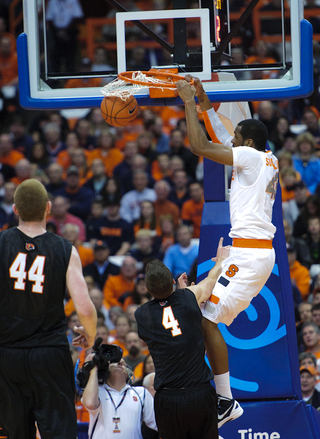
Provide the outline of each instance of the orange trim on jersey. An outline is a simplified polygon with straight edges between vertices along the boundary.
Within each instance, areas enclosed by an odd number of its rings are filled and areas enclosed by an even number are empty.
[[[211,295],[211,296],[209,300],[211,302],[215,304],[218,304],[220,300],[221,299],[216,296],[212,294]]]
[[[262,248],[271,249],[273,248],[272,244],[272,240],[260,239],[250,239],[234,238],[232,243],[233,247],[252,248]]]

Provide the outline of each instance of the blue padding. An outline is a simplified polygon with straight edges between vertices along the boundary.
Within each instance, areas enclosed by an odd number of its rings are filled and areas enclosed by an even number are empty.
[[[88,429],[89,423],[85,422],[83,423],[78,423],[78,434],[77,439],[88,439]]]
[[[206,158],[203,159],[204,167],[204,172],[206,176],[204,180],[204,197],[205,201],[225,201],[225,166],[221,164],[217,164],[213,168],[213,162]]]
[[[230,227],[230,217],[229,202],[225,201],[209,202],[204,203],[201,226],[209,226],[221,224],[226,224]],[[212,189],[213,194],[216,189]],[[206,180],[206,175],[205,178]]]
[[[320,417],[319,413],[315,408],[310,405],[307,405],[307,408],[309,412],[310,418],[310,425],[314,430],[314,437],[320,438]]]
[[[318,423],[320,416],[319,412],[314,413],[314,418],[311,417],[308,407],[303,401],[293,401],[277,401],[241,403],[244,410],[243,415],[239,418],[222,426],[219,430],[219,437],[222,439],[273,439],[277,438],[286,439],[319,439],[320,435],[320,431]]]
[[[308,21],[303,19],[300,24],[301,32],[301,45],[300,62],[301,80],[299,85],[290,87],[290,81],[288,81],[288,87],[275,87],[271,89],[233,90],[229,92],[221,90],[208,91],[209,99],[213,102],[234,102],[264,100],[274,100],[299,98],[310,95],[313,91],[313,53],[312,26]],[[87,97],[46,98],[42,99],[36,98],[32,98],[30,94],[29,67],[27,40],[27,35],[22,33],[17,40],[18,65],[20,96],[20,103],[22,107],[29,109],[49,109],[86,108],[99,107],[103,96]],[[139,105],[144,106],[166,106],[183,105],[181,98],[155,99],[148,98],[150,96],[135,95]]]

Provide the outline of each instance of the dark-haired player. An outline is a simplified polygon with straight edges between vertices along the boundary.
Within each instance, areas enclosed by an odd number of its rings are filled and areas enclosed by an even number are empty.
[[[195,285],[173,291],[173,278],[169,269],[160,261],[156,259],[149,264],[146,275],[146,287],[154,299],[144,304],[136,310],[135,315],[138,326],[138,334],[147,344],[155,366],[155,411],[159,434],[162,439],[173,439],[190,437],[200,439],[218,439],[217,414],[217,401],[215,389],[211,385],[212,374],[204,359],[205,351],[202,330],[202,316],[199,305],[210,297],[212,290],[221,271],[221,263],[228,253],[227,248],[223,247],[220,239],[215,266],[209,273],[207,278]]]
[[[210,364],[214,373],[216,387],[219,399],[219,428],[226,422],[241,416],[243,411],[238,402],[233,399],[230,386],[227,346],[217,326],[220,321],[229,325],[240,312],[248,307],[251,301],[260,291],[270,275],[276,258],[272,243],[276,229],[272,222],[272,213],[278,179],[278,161],[271,151],[266,150],[268,133],[265,125],[260,121],[251,119],[242,121],[235,127],[233,139],[218,118],[199,79],[194,78],[194,87],[186,81],[177,82],[178,92],[185,104],[188,134],[192,152],[221,164],[233,166],[230,201],[231,230],[229,235],[233,240],[230,256],[223,262],[222,273],[212,293],[212,298],[206,304],[203,310],[205,343]],[[194,96],[198,97],[207,130],[212,139],[218,139],[219,143],[208,141],[199,123]],[[191,80],[190,75],[186,75],[186,80]]]
[[[95,308],[89,297],[78,253],[70,242],[46,230],[46,217],[52,207],[46,190],[38,180],[30,179],[20,184],[15,192],[13,209],[15,214],[19,216],[19,226],[0,233],[0,283],[1,287],[0,300],[0,422],[11,439],[26,439],[35,438],[36,434],[35,421],[37,423],[42,439],[77,439],[77,424],[74,401],[75,391],[72,360],[66,333],[66,320],[64,310],[64,299],[67,286],[73,301],[82,326],[75,329],[80,335],[74,340],[74,344],[86,348],[93,346],[96,330],[96,313]]]

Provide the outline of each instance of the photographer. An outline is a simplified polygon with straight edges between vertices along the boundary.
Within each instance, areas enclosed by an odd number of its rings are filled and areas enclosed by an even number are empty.
[[[106,439],[113,438],[116,432],[118,439],[142,439],[141,428],[141,424],[143,420],[151,429],[157,430],[155,419],[153,404],[153,398],[149,392],[143,387],[133,387],[129,384],[132,373],[123,359],[117,362],[112,362],[108,364],[107,371],[104,375],[103,383],[99,383],[101,377],[97,364],[91,369],[89,379],[84,391],[82,400],[83,404],[88,410],[90,415],[89,428],[89,437],[92,439],[97,439],[102,437]],[[86,359],[86,361],[92,361],[96,354],[92,353]]]

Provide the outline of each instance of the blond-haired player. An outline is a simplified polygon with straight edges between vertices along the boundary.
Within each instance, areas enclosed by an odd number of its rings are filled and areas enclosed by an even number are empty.
[[[64,298],[67,287],[74,303],[81,325],[73,330],[79,334],[73,341],[74,345],[88,348],[92,346],[95,338],[97,317],[95,308],[89,296],[87,287],[83,276],[80,258],[76,250],[69,241],[46,230],[46,216],[50,213],[51,205],[45,188],[37,179],[29,179],[20,184],[15,191],[13,209],[15,214],[19,216],[19,226],[0,232],[0,283],[1,287],[0,302],[0,422],[11,439],[27,439],[36,436],[35,420],[38,426],[42,439],[77,439],[77,422],[74,403],[75,389],[72,360],[66,333],[66,319],[64,311]]]
[[[217,326],[221,322],[230,325],[236,316],[250,305],[251,300],[260,292],[274,267],[275,257],[272,241],[276,229],[272,222],[272,212],[278,180],[278,161],[271,151],[266,150],[268,133],[264,123],[253,119],[241,121],[235,128],[234,137],[230,136],[212,107],[199,79],[193,78],[194,86],[190,85],[191,76],[186,76],[186,81],[178,81],[177,86],[178,92],[185,104],[186,118],[191,151],[195,154],[205,157],[221,164],[233,166],[230,200],[230,209],[231,229],[229,235],[234,241],[228,258],[224,260],[221,274],[213,290],[211,298],[206,304],[203,310],[203,326],[207,353],[215,378],[215,383],[219,399],[218,427],[242,415],[243,410],[237,401],[233,399],[230,387],[227,346]],[[213,138],[217,138],[222,143],[212,143],[208,141],[199,123],[194,96],[197,95],[208,133]]]

